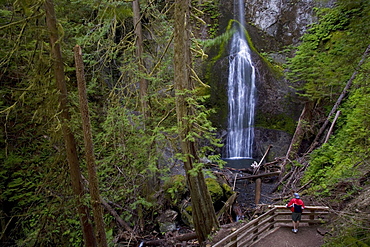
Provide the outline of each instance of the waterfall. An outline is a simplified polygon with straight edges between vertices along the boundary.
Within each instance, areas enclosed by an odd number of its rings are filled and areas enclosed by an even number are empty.
[[[237,159],[253,157],[254,125],[255,95],[255,69],[252,63],[250,49],[247,41],[245,37],[244,26],[244,0],[234,0],[235,12],[235,19],[239,22],[235,22],[236,31],[232,38],[230,50],[229,61],[228,92],[228,105],[229,109],[228,120],[228,131],[226,143],[226,158]]]

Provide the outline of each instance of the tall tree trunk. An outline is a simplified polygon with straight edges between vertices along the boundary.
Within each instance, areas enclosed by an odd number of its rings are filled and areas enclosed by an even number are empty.
[[[94,153],[92,137],[87,98],[86,91],[86,85],[84,73],[84,66],[82,56],[82,51],[80,46],[76,45],[74,49],[75,62],[78,87],[80,104],[80,109],[82,121],[82,124],[84,135],[85,153],[88,171],[89,179],[89,189],[91,197],[93,211],[94,221],[96,228],[96,234],[97,242],[99,247],[103,247],[107,246],[106,236],[103,215],[103,211],[98,184],[98,178],[96,172],[95,158]]]
[[[133,6],[133,16],[134,28],[136,36],[136,54],[138,61],[139,66],[139,70],[142,74],[146,73],[145,67],[143,59],[143,39],[142,30],[140,10],[139,0],[133,0],[132,4]],[[147,97],[148,83],[146,79],[142,77],[141,76],[139,86],[140,84],[140,97],[142,112],[145,118],[147,118],[149,113],[148,110],[148,102]]]
[[[204,243],[210,233],[218,227],[218,224],[210,195],[206,185],[202,170],[197,170],[196,175],[189,173],[194,170],[194,163],[198,160],[194,141],[191,141],[186,138],[193,129],[188,118],[194,114],[191,106],[187,103],[186,98],[190,96],[188,92],[194,88],[191,78],[191,62],[189,24],[190,4],[190,0],[175,0],[175,7],[174,56],[175,79],[176,101],[176,107],[178,126],[182,152],[184,156],[184,162],[188,184],[191,196],[192,210],[192,214],[197,237],[200,244]]]
[[[81,199],[84,194],[82,183],[79,163],[77,153],[75,139],[68,125],[70,118],[67,101],[67,89],[65,79],[64,68],[58,34],[57,25],[53,1],[51,0],[46,0],[44,5],[46,14],[46,21],[49,33],[52,57],[53,57],[55,78],[57,87],[60,92],[59,99],[59,105],[61,113],[62,129],[65,145],[67,159],[69,166],[72,185],[76,200],[76,205],[78,212],[83,232],[84,240],[86,246],[96,246],[96,240],[94,236],[93,228],[90,222],[88,207],[83,204]]]
[[[140,91],[140,98],[141,110],[145,120],[144,123],[150,116],[149,106],[148,101],[148,81],[142,76],[147,73],[143,57],[143,37],[141,20],[140,5],[139,0],[132,0],[133,13],[134,31],[136,35],[136,56],[138,60],[138,65],[140,73],[140,79],[139,83]],[[152,193],[153,187],[153,183],[156,179],[151,172],[149,175],[148,173],[148,178],[145,182],[144,193],[148,195]],[[138,209],[139,223],[140,229],[143,230],[145,226],[143,215],[143,210],[141,205],[138,205]]]

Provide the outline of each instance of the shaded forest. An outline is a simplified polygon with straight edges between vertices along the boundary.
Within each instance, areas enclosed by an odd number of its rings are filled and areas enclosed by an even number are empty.
[[[196,240],[193,245],[202,245],[221,225],[233,222],[232,215],[220,215],[226,200],[236,196],[231,185],[223,184],[213,171],[225,169],[219,151],[222,145],[217,129],[209,119],[215,111],[209,101],[210,88],[203,70],[209,51],[225,44],[230,37],[230,32],[220,33],[219,22],[219,1],[131,1],[27,0],[19,1],[5,0],[0,2],[0,119],[1,123],[0,178],[0,241],[2,246],[137,246],[143,241],[170,238],[173,231]],[[277,157],[276,162],[282,172],[276,185],[276,192],[282,198],[298,188],[305,195],[330,207],[335,214],[331,234],[326,240],[328,246],[370,246],[369,192],[370,106],[370,2],[365,0],[338,0],[331,8],[315,8],[317,21],[311,25],[297,46],[284,47],[280,52],[288,54],[285,64],[273,64],[292,85],[304,107],[286,157]],[[161,218],[177,218],[179,226],[171,231],[161,226]],[[257,51],[268,58],[268,51]]]

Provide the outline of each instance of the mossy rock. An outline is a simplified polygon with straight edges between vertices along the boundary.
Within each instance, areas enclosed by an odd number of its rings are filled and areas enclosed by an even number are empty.
[[[229,185],[225,183],[224,182],[221,186],[224,192],[224,195],[228,198],[235,193]]]
[[[213,203],[217,202],[222,199],[224,195],[224,191],[223,189],[216,179],[210,178],[206,178],[206,184],[211,196],[212,200]]]
[[[181,218],[184,223],[189,226],[193,227],[192,209],[192,207],[190,204],[188,205],[184,208],[181,209]]]

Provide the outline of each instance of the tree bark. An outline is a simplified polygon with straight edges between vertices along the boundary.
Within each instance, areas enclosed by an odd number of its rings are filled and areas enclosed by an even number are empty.
[[[142,29],[141,20],[140,9],[139,0],[133,0],[132,4],[133,8],[133,15],[134,29],[136,36],[136,54],[138,61],[139,70],[142,74],[146,73],[145,67],[143,59],[143,40]],[[146,79],[141,76],[139,84],[140,86],[140,97],[142,112],[145,118],[147,118],[149,113],[148,110],[148,102],[147,97],[148,83]]]
[[[61,121],[62,129],[65,145],[67,159],[69,166],[72,186],[76,200],[76,205],[78,212],[83,232],[84,241],[86,246],[96,246],[96,241],[91,223],[90,223],[88,207],[84,205],[81,200],[84,194],[84,190],[83,189],[79,163],[74,136],[69,127],[70,114],[69,113],[67,101],[67,89],[65,79],[64,68],[57,27],[57,23],[55,14],[54,5],[52,0],[46,0],[44,5],[45,9],[47,27],[48,27],[51,48],[51,52],[53,60],[54,70],[57,89],[60,91],[59,98],[59,109],[61,113]]]
[[[78,86],[80,106],[80,110],[82,121],[83,132],[84,136],[85,152],[87,166],[88,170],[89,180],[89,189],[90,193],[94,219],[96,235],[97,242],[98,246],[104,247],[107,246],[106,236],[103,215],[103,209],[101,205],[101,201],[99,189],[99,185],[98,178],[96,172],[95,156],[94,153],[92,137],[90,120],[89,115],[88,104],[86,90],[86,84],[84,72],[84,66],[82,56],[82,51],[80,46],[76,45],[74,48],[74,53],[76,69],[76,73]]]
[[[181,144],[182,153],[184,156],[184,164],[189,188],[191,196],[192,209],[192,213],[195,229],[199,243],[202,245],[210,233],[218,227],[218,223],[209,192],[206,185],[202,170],[196,171],[196,175],[189,173],[194,170],[194,164],[197,158],[195,143],[186,138],[190,134],[192,127],[188,117],[194,115],[193,109],[187,102],[186,98],[190,96],[189,91],[195,88],[191,79],[191,62],[189,25],[190,5],[190,0],[175,0],[175,12],[174,51],[175,84],[176,98],[176,108],[179,136]]]

